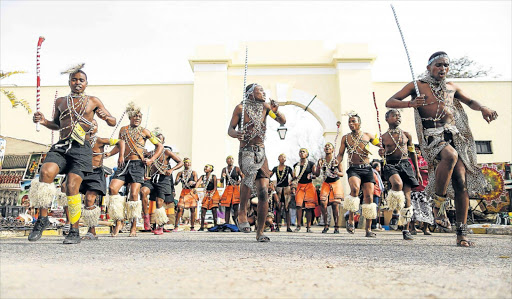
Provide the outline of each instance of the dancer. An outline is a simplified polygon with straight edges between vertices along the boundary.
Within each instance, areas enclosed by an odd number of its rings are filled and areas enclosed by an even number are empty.
[[[382,143],[384,147],[379,152],[385,160],[385,164],[383,168],[383,175],[384,179],[390,182],[391,186],[386,199],[390,209],[400,211],[403,221],[404,227],[402,231],[404,240],[414,240],[409,230],[409,224],[414,225],[411,221],[413,214],[413,208],[411,204],[411,189],[418,186],[421,181],[421,177],[418,166],[416,155],[410,134],[400,129],[399,126],[401,122],[401,116],[399,111],[395,109],[391,109],[386,112],[385,119],[389,126],[388,131],[382,135]],[[409,156],[413,163],[415,171],[413,169],[409,160]]]
[[[264,141],[266,132],[266,116],[269,115],[281,124],[285,124],[286,120],[284,115],[278,111],[279,104],[270,99],[270,104],[265,102],[265,93],[263,87],[255,83],[247,86],[245,90],[245,97],[242,103],[236,106],[233,113],[228,130],[229,137],[236,138],[240,141],[239,162],[240,167],[244,176],[241,188],[241,200],[238,218],[240,231],[250,233],[250,226],[247,220],[247,205],[253,188],[258,197],[258,222],[264,223],[268,208],[267,196],[270,173],[265,153]],[[257,230],[256,237],[257,241],[262,242],[267,242],[271,240],[263,233],[264,226],[260,226]],[[241,127],[239,131],[236,130],[239,125]],[[242,119],[244,124],[240,125]]]
[[[451,60],[445,52],[440,51],[431,55],[427,63],[427,72],[416,82],[420,95],[415,91],[414,82],[409,83],[394,95],[385,103],[388,108],[414,108],[416,128],[419,143],[429,168],[428,184],[425,192],[434,199],[434,213],[436,225],[449,230],[451,226],[446,214],[447,196],[455,196],[457,246],[468,247],[474,246],[473,242],[468,240],[467,216],[469,204],[469,195],[476,196],[484,192],[484,188],[487,184],[481,170],[477,165],[476,148],[469,125],[467,116],[460,102],[474,110],[481,111],[483,119],[489,123],[497,118],[498,114],[493,110],[468,97],[459,86],[446,80]],[[402,101],[411,95],[412,101]]]
[[[139,107],[136,106],[132,101],[125,109],[130,121],[130,125],[121,127],[118,137],[126,143],[126,147],[124,153],[118,153],[124,158],[125,164],[123,168],[119,167],[115,173],[109,187],[109,210],[110,218],[116,222],[112,237],[117,236],[123,224],[125,217],[125,205],[126,207],[126,219],[131,221],[130,237],[136,237],[136,225],[137,219],[141,217],[142,211],[142,203],[138,200],[141,186],[144,181],[146,169],[145,164],[148,168],[161,154],[163,150],[163,145],[159,142],[158,138],[154,136],[146,129],[141,126],[142,114]],[[155,150],[151,158],[145,158],[143,155],[146,139],[155,145]],[[118,194],[119,190],[124,184],[128,184],[130,191],[129,199],[125,204],[125,197]]]
[[[329,142],[324,147],[325,159],[320,159],[318,162],[315,175],[319,176],[321,172],[324,174],[324,181],[321,187],[320,194],[320,206],[324,221],[324,228],[322,233],[327,233],[329,226],[327,214],[327,208],[329,204],[332,210],[332,214],[334,219],[334,233],[339,234],[339,206],[340,206],[344,196],[343,187],[340,179],[343,175],[341,162],[339,164],[333,153],[335,149],[333,144]]]
[[[195,187],[197,182],[197,173],[191,169],[191,161],[188,157],[183,160],[185,169],[177,174],[176,178],[175,185],[182,183],[182,190],[179,199],[177,207],[175,222],[175,226],[174,231],[177,232],[178,231],[179,223],[183,214],[184,209],[190,209],[190,231],[195,231],[194,227],[198,197]]]
[[[38,123],[52,130],[59,130],[60,134],[59,141],[50,149],[42,166],[39,179],[32,182],[29,194],[32,207],[39,208],[39,216],[32,231],[28,237],[28,241],[36,241],[40,239],[43,231],[49,226],[48,211],[56,192],[56,188],[53,182],[58,173],[67,174],[66,187],[66,193],[70,218],[71,228],[69,233],[64,240],[64,244],[75,244],[80,242],[78,223],[81,215],[81,197],[79,193],[79,188],[85,175],[93,171],[92,160],[92,153],[89,132],[93,129],[92,121],[95,114],[110,126],[115,126],[116,120],[105,108],[103,104],[97,97],[86,95],[84,92],[87,86],[87,75],[82,70],[83,64],[62,73],[69,73],[69,84],[71,91],[68,96],[58,98],[55,103],[53,120],[47,120],[41,112],[36,112],[33,117],[34,123]]]
[[[225,188],[221,198],[221,206],[225,207],[225,223],[229,223],[230,219],[230,212],[233,208],[233,220],[236,226],[238,223],[237,219],[240,200],[240,193],[239,186],[243,175],[239,167],[233,165],[234,163],[234,159],[231,155],[226,158],[227,167],[222,169],[222,179],[224,180]]]
[[[164,147],[164,149],[155,161],[152,163],[149,175],[150,179],[144,181],[141,188],[142,208],[144,216],[144,230],[150,230],[150,215],[148,214],[149,200],[156,201],[156,209],[154,213],[154,222],[157,227],[153,231],[155,235],[159,235],[163,234],[163,227],[168,221],[168,219],[164,205],[164,201],[167,196],[172,194],[172,187],[173,183],[171,177],[172,173],[183,166],[182,160],[168,147]],[[165,137],[158,127],[152,133],[163,145],[165,142]],[[170,164],[170,159],[174,160],[177,164],[172,168]],[[149,157],[153,156],[153,152],[147,152],[145,156]]]
[[[361,131],[361,117],[354,112],[349,114],[349,118],[348,122],[351,132],[343,136],[337,158],[340,164],[342,162],[345,151],[347,151],[349,168],[346,171],[350,188],[350,194],[345,197],[344,204],[344,208],[349,211],[349,218],[347,222],[346,228],[349,233],[353,234],[355,230],[354,223],[354,215],[359,209],[360,200],[358,196],[362,186],[364,196],[362,208],[362,214],[367,221],[365,227],[366,237],[376,237],[375,233],[371,231],[371,220],[376,219],[377,215],[377,207],[373,200],[373,191],[375,182],[369,158],[369,143],[379,147],[381,146],[379,139],[368,133]]]
[[[318,199],[316,190],[312,182],[315,173],[317,172],[315,163],[308,160],[309,154],[308,150],[302,147],[299,152],[300,161],[294,165],[293,178],[294,184],[296,187],[295,195],[297,214],[297,226],[295,230],[296,232],[300,231],[303,218],[302,214],[303,210],[306,210],[306,232],[310,233],[312,232],[310,226],[313,219],[313,212],[318,203]]]
[[[202,185],[204,188],[204,196],[201,205],[201,225],[199,231],[204,231],[204,225],[206,213],[209,210],[211,210],[213,215],[214,226],[217,226],[217,210],[219,206],[220,197],[217,188],[217,177],[213,173],[214,168],[213,165],[207,164],[204,168],[205,174],[200,177],[196,184],[196,188]]]
[[[275,187],[278,199],[279,199],[276,203],[276,213],[277,215],[276,220],[277,226],[276,231],[280,231],[281,220],[281,216],[284,209],[286,220],[287,232],[292,232],[291,227],[291,220],[290,209],[291,195],[290,178],[293,178],[293,171],[291,167],[285,165],[286,159],[286,155],[283,153],[278,156],[279,165],[273,168],[270,177],[271,177],[275,174],[277,178],[277,182]]]
[[[92,120],[93,128],[90,134],[90,141],[92,149],[92,158],[93,172],[85,175],[80,187],[80,193],[85,195],[85,206],[82,210],[82,217],[84,225],[88,227],[88,233],[82,237],[82,240],[97,240],[95,228],[98,224],[98,220],[101,212],[101,208],[95,205],[96,199],[100,196],[105,196],[107,186],[105,173],[103,167],[103,157],[109,157],[104,151],[106,145],[116,146],[118,151],[124,152],[125,148],[125,144],[123,140],[103,138],[96,136],[98,129],[98,125],[96,120]],[[118,163],[118,167],[122,168],[124,164],[124,158],[119,154]]]

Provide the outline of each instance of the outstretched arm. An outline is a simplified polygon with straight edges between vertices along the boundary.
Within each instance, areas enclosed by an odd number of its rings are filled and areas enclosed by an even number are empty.
[[[424,95],[423,94],[416,98],[416,94],[413,81],[405,86],[398,92],[389,99],[388,99],[386,103],[386,107],[391,108],[417,108],[421,106],[425,103]],[[412,101],[402,101],[410,95],[413,99]]]
[[[481,111],[483,119],[489,123],[494,120],[497,119],[498,115],[497,112],[487,107],[482,105],[478,102],[475,100],[473,100],[466,96],[460,88],[456,85],[452,83],[456,90],[454,97],[465,104],[473,110],[480,111]]]
[[[116,125],[116,118],[111,115],[109,111],[105,108],[102,102],[98,98],[94,97],[93,98],[97,107],[94,108],[97,116],[101,119],[105,121],[108,125],[112,127]]]
[[[282,125],[283,125],[286,123],[286,119],[283,113],[278,112],[279,104],[273,100],[271,99],[270,98],[269,115],[270,117],[274,119],[279,123]]]

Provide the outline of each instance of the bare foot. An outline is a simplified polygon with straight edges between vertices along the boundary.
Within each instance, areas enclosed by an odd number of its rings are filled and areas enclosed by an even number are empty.
[[[136,231],[130,231],[129,237],[137,237],[137,235]]]
[[[112,237],[116,237],[121,229],[122,229],[123,225],[122,223],[119,223],[115,225],[114,230],[111,235]]]

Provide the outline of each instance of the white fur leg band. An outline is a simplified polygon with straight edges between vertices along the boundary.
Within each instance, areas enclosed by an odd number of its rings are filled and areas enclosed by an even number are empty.
[[[110,195],[109,198],[108,212],[111,219],[115,221],[118,220],[124,220],[125,218],[125,197],[120,195]]]
[[[50,207],[55,196],[56,190],[56,186],[52,183],[42,183],[37,179],[33,179],[28,194],[31,206],[37,208],[48,208]]]
[[[154,221],[157,225],[161,226],[167,223],[168,221],[168,217],[166,213],[166,211],[164,207],[163,207],[156,209],[154,213]]]
[[[357,212],[359,209],[360,204],[360,200],[359,197],[354,197],[350,195],[347,195],[344,200],[343,205],[344,209],[353,212]]]
[[[101,212],[99,207],[95,206],[94,205],[92,209],[88,209],[84,207],[82,210],[82,220],[85,226],[89,227],[96,227],[98,224],[98,220]]]
[[[126,210],[127,220],[131,220],[130,221],[140,218],[141,218],[142,209],[142,205],[140,200],[136,200],[138,201],[130,201],[126,202]]]
[[[366,219],[372,220],[377,218],[377,206],[375,203],[371,203],[369,204],[363,204],[362,207],[362,216]]]
[[[64,207],[68,206],[68,200],[66,194],[59,190],[57,190],[57,196],[56,194],[57,204],[59,206]]]
[[[401,210],[405,205],[405,196],[403,192],[404,191],[399,191],[389,190],[386,200],[391,210]]]
[[[400,211],[400,213],[405,223],[406,224],[410,222],[411,222],[413,214],[413,207],[412,205],[406,208],[402,208]]]

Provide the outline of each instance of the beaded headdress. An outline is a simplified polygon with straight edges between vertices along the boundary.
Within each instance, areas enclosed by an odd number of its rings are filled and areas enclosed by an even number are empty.
[[[427,65],[431,65],[431,63],[432,63],[436,60],[440,58],[448,58],[448,60],[450,60],[448,55],[446,54],[440,54],[434,57],[429,60]]]
[[[252,83],[252,85],[249,90],[247,90],[245,94],[247,99],[249,98],[249,95],[253,94],[253,93],[255,89],[255,87],[259,85],[258,83]]]
[[[210,164],[207,164],[204,166],[210,168],[213,173],[214,167],[214,166]]]
[[[304,148],[302,148],[298,151],[305,151],[308,155],[309,157],[309,153],[308,149]]]

